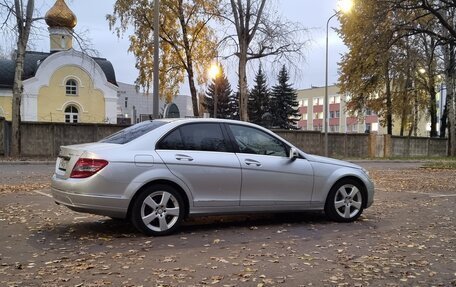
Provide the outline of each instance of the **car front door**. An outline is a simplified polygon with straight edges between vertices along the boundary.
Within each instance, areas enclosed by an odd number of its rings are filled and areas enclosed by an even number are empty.
[[[171,172],[188,186],[192,193],[195,206],[207,207],[226,206],[238,206],[240,201],[241,179],[241,172],[239,160],[232,149],[228,140],[219,123],[193,123],[180,126],[164,137],[157,145],[156,150]]]
[[[313,169],[309,162],[303,158],[290,159],[288,156],[289,151],[289,147],[277,138],[261,130],[248,126],[233,124],[229,124],[228,129],[237,145],[238,149],[236,153],[241,164],[242,174],[241,205],[247,206],[264,205],[297,205],[304,206],[310,204],[312,195],[313,185]]]

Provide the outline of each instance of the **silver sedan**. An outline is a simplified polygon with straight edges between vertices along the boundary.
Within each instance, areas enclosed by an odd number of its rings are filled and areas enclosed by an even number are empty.
[[[66,146],[61,147],[52,181],[52,192],[55,202],[76,211],[130,219],[137,229],[148,235],[165,235],[174,232],[186,216],[214,214],[323,210],[330,219],[341,222],[350,222],[356,220],[366,208],[373,204],[374,188],[366,170],[354,164],[333,159],[307,154],[270,131],[253,124],[236,121],[212,119],[163,119],[144,122],[134,125],[95,143]]]

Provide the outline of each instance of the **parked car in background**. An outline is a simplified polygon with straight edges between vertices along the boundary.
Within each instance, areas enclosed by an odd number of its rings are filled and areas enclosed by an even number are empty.
[[[61,147],[52,181],[52,194],[55,202],[76,211],[130,219],[137,229],[148,235],[166,235],[176,230],[185,217],[194,215],[323,210],[330,219],[341,222],[355,221],[373,202],[374,188],[366,170],[354,164],[338,160],[307,154],[272,132],[257,125],[238,121],[215,119],[160,119],[140,123],[120,131],[98,142]]]

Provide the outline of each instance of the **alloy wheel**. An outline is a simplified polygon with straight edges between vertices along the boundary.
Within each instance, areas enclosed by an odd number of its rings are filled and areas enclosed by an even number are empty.
[[[141,217],[142,221],[147,228],[153,231],[158,232],[163,232],[171,228],[178,222],[180,214],[180,207],[178,201],[174,195],[166,191],[155,191],[146,197],[143,201],[140,212]]]
[[[340,187],[336,192],[334,199],[334,204],[335,210],[339,216],[346,219],[350,219],[354,217],[359,213],[362,208],[362,194],[360,190],[356,186],[352,184],[345,184]]]

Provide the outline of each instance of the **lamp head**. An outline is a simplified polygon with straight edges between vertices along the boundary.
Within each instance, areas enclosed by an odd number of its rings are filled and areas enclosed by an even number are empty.
[[[352,9],[354,5],[353,0],[339,0],[337,6],[337,11],[339,11],[344,14],[349,14]]]
[[[220,67],[217,63],[213,63],[210,67],[208,71],[208,74],[209,78],[214,79],[215,79],[221,74]]]

